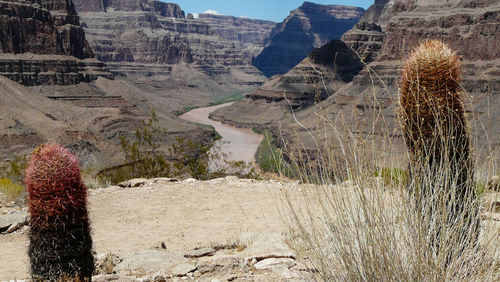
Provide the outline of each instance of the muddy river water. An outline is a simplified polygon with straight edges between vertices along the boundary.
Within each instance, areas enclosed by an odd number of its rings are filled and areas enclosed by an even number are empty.
[[[229,154],[229,160],[250,162],[254,161],[254,156],[260,143],[263,139],[263,136],[255,133],[252,130],[233,127],[214,120],[209,119],[209,114],[218,109],[231,105],[232,103],[224,104],[208,107],[194,109],[180,116],[180,118],[193,122],[205,124],[214,126],[215,130],[222,136],[222,139],[216,142],[222,142],[227,141],[230,143],[222,146],[222,151]]]

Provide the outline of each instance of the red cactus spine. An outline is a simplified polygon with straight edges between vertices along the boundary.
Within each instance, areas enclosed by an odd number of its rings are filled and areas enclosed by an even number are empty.
[[[79,167],[76,157],[67,150],[57,145],[42,145],[33,152],[28,165],[25,182],[29,195],[29,210],[31,215],[29,239],[30,243],[28,252],[31,264],[31,272],[33,280],[54,281],[69,279],[74,279],[82,281],[90,281],[94,267],[94,261],[92,253],[92,242],[86,204],[86,188],[81,179]]]

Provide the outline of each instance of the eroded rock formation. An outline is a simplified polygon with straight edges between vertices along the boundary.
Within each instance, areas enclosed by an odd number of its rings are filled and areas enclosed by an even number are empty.
[[[85,33],[79,25],[79,19],[71,1],[67,0],[50,1],[46,0],[1,0],[0,5],[0,74],[25,85],[54,84],[61,84],[66,85],[95,80],[99,76],[112,77],[104,64],[92,59],[94,55],[85,38]]]
[[[164,3],[156,0],[112,1],[74,0],[82,18],[82,24],[97,58],[108,63],[113,72],[125,74],[139,74],[147,76],[156,75],[169,75],[171,66],[175,64],[189,64],[210,77],[222,81],[231,76],[240,74],[248,78],[244,84],[261,84],[265,78],[251,64],[251,58],[260,52],[263,46],[262,39],[270,32],[272,22],[236,18],[225,16],[215,16],[203,15],[199,18],[195,18],[191,15],[187,17],[177,4]]]
[[[304,59],[314,48],[318,48],[334,39],[340,39],[343,33],[352,28],[359,20],[365,11],[361,8],[335,5],[321,5],[308,2],[304,2],[302,6],[292,11],[288,17],[281,23],[276,26],[271,33],[268,44],[261,53],[253,60],[253,64],[267,76],[270,77],[276,74],[284,74]]]

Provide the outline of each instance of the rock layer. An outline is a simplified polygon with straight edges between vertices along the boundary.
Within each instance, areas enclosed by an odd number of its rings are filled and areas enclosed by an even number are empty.
[[[334,39],[340,39],[343,33],[353,27],[359,20],[364,12],[363,8],[334,5],[320,5],[308,2],[304,2],[302,6],[292,11],[288,17],[281,23],[276,26],[271,33],[269,43],[259,55],[253,60],[253,64],[267,76],[270,77],[276,74],[284,74],[304,59],[314,48],[318,48]]]
[[[257,69],[251,65],[251,58],[259,52],[262,47],[262,39],[272,28],[272,22],[245,19],[223,16],[212,17],[207,15],[202,15],[197,19],[191,16],[185,17],[184,13],[178,5],[165,3],[154,0],[120,1],[110,1],[74,0],[82,18],[82,23],[97,58],[106,62],[111,62],[110,66],[113,71],[120,74],[141,73],[146,76],[170,74],[165,70],[176,64],[190,64],[208,76],[222,82],[228,77],[236,76],[237,81],[242,75],[246,77],[246,84],[261,84],[264,79]],[[154,64],[162,66],[159,71],[157,67],[147,68],[142,68],[143,64]]]
[[[198,20],[207,24],[214,32],[214,34],[234,43],[242,49],[249,59],[256,56],[261,52],[265,45],[267,40],[276,24],[275,22],[255,19],[241,18],[230,16],[203,13],[199,15]]]
[[[0,73],[16,81],[25,85],[52,84],[61,84],[65,85],[91,81],[99,76],[112,77],[104,65],[92,59],[94,55],[85,38],[85,33],[79,25],[79,19],[71,1],[65,0],[50,1],[44,0],[31,0],[27,1],[15,0],[1,0],[0,5]]]
[[[247,95],[247,97],[253,100],[262,99],[269,101],[278,102],[283,101],[285,105],[291,106],[294,109],[302,109],[327,98],[334,93],[344,85],[350,82],[353,78],[363,67],[356,54],[352,52],[346,44],[339,40],[333,40],[325,45],[312,51],[309,56],[284,75],[276,76],[272,78],[256,91]],[[286,97],[290,101],[284,101]]]

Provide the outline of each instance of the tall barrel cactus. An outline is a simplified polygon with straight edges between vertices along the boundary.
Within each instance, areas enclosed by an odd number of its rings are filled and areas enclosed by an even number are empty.
[[[25,181],[29,195],[29,209],[31,216],[29,237],[30,241],[28,252],[31,264],[31,273],[34,281],[63,281],[67,280],[90,281],[94,267],[94,261],[92,251],[92,244],[86,202],[87,190],[81,179],[79,167],[76,157],[67,150],[57,145],[43,145],[34,151],[29,161]]]
[[[411,180],[410,189],[415,200],[417,210],[423,213],[422,217],[429,223],[435,247],[440,248],[438,241],[442,241],[443,232],[438,231],[443,227],[450,228],[460,225],[463,230],[460,240],[475,241],[478,231],[479,221],[473,186],[473,166],[468,129],[462,98],[459,57],[445,43],[435,40],[430,40],[422,43],[413,52],[405,63],[400,88],[400,102],[401,108],[400,117],[404,136],[409,151]]]

